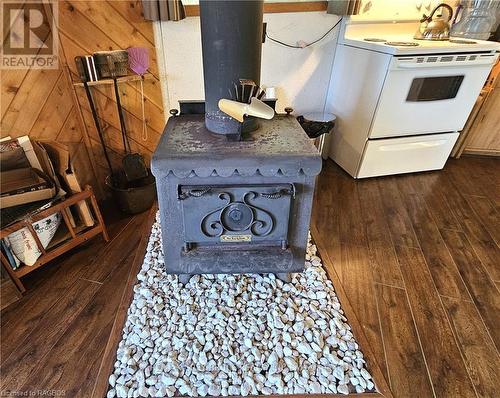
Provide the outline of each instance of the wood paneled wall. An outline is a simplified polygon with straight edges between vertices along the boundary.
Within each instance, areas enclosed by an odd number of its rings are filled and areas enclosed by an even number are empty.
[[[143,153],[149,162],[164,126],[164,119],[152,24],[142,18],[141,1],[100,1],[62,1],[58,2],[60,53],[60,64],[58,70],[3,70],[1,77],[1,136],[10,135],[15,137],[26,134],[33,138],[57,140],[70,146],[72,158],[83,183],[91,183],[102,196],[107,194],[103,182],[108,171],[83,87],[76,87],[76,96],[73,90],[73,82],[79,82],[73,58],[78,55],[90,54],[97,51],[123,49],[133,46],[148,47],[150,54],[150,76],[144,83],[144,102],[148,131],[147,139],[142,138],[142,112],[140,86],[139,82],[120,83],[120,93],[125,115],[125,121],[133,150]],[[100,85],[91,88],[104,132],[106,144],[115,168],[120,165],[123,152],[118,115],[112,85]]]
[[[464,154],[469,154],[486,155],[500,157],[500,64],[500,60],[490,75],[490,79],[485,87],[488,91],[485,99],[473,123],[468,132]]]

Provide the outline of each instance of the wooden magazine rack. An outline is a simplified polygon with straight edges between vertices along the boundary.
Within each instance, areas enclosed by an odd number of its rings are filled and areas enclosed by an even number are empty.
[[[10,277],[21,294],[27,291],[20,278],[39,268],[48,262],[71,249],[83,243],[93,237],[101,233],[105,241],[109,241],[109,237],[95,197],[91,187],[87,185],[84,190],[69,197],[63,201],[13,224],[5,228],[0,231],[0,240],[14,232],[23,228],[27,228],[32,235],[41,254],[35,263],[30,266],[23,264],[19,268],[14,270],[2,252],[1,259],[2,265]],[[67,232],[58,236],[57,232],[47,247],[48,248],[44,248],[35,231],[32,224],[58,212],[61,213]],[[89,227],[82,225],[72,226],[69,215],[69,207],[83,201],[89,200],[96,219],[94,225]],[[58,231],[63,228],[63,223],[58,227]]]

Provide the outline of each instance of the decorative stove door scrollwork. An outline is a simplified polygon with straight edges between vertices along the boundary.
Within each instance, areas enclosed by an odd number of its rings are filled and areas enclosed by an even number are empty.
[[[189,250],[195,247],[208,247],[216,245],[218,249],[222,247],[233,248],[243,245],[254,245],[279,246],[286,250],[288,239],[288,232],[291,203],[295,196],[295,188],[293,184],[263,184],[261,185],[238,185],[226,186],[222,185],[204,186],[179,186],[178,197],[182,205],[184,226],[185,250]]]

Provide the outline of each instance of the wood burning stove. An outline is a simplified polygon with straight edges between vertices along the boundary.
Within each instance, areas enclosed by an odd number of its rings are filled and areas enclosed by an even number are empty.
[[[205,127],[203,115],[181,115],[169,119],[153,158],[152,167],[157,183],[166,270],[170,273],[181,274],[184,282],[193,274],[208,273],[274,273],[286,280],[286,273],[303,271],[315,179],[321,168],[321,159],[314,146],[293,116],[278,116],[268,121],[261,121],[259,129],[253,132],[250,139],[238,142],[228,142],[224,136],[211,133]]]
[[[235,100],[231,96],[240,78],[259,84],[262,29],[262,0],[245,1],[200,1],[205,87],[205,113],[193,114],[193,110],[204,104],[184,103],[181,107],[181,114],[170,118],[152,160],[152,172],[156,176],[166,271],[170,273],[179,274],[181,282],[186,283],[191,275],[205,273],[275,273],[283,280],[289,280],[289,273],[303,271],[304,265],[315,179],[321,168],[321,157],[294,117],[281,115],[269,120],[258,120],[246,117],[243,124],[220,111],[217,104],[221,98]],[[232,141],[229,137],[240,139],[241,133],[245,133],[242,141]]]

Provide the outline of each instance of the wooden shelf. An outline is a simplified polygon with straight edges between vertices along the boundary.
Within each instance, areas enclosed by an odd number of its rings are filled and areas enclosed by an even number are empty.
[[[139,81],[143,78],[142,77],[138,75],[126,75],[128,76],[123,76],[116,79],[118,83],[129,82]],[[88,86],[108,85],[112,85],[113,83],[113,79],[100,79],[102,80],[95,81],[91,81],[87,82]],[[148,73],[143,76],[145,81],[146,80],[152,80],[154,76]],[[76,82],[72,84],[78,87],[82,87],[85,85],[81,82]]]
[[[55,248],[63,243],[68,240],[72,238],[71,234],[68,228],[64,222],[62,222],[58,229],[46,248],[47,252],[48,251]],[[93,227],[88,227],[81,223],[72,228],[76,236],[81,233],[86,229]]]
[[[0,252],[2,266],[8,274],[20,293],[25,293],[25,288],[20,278],[26,275],[67,251],[83,243],[98,234],[102,234],[105,241],[109,240],[104,222],[91,187],[87,186],[83,191],[75,194],[61,202],[56,204],[25,219],[17,222],[1,230],[0,231],[0,238],[7,236],[11,233],[26,227],[30,232],[41,254],[33,266],[23,265],[15,270],[12,269],[10,264],[5,256]],[[62,212],[63,220],[48,246],[44,248],[32,226],[33,223],[58,212]],[[86,226],[82,222],[73,227],[65,213],[70,206],[83,201],[89,201],[95,217],[97,218],[93,226]]]
[[[61,254],[79,245],[93,237],[97,235],[102,233],[102,228],[99,226],[89,228],[86,232],[78,235],[78,239],[74,239],[70,238],[58,243],[56,250],[50,250],[44,255],[40,256],[38,260],[31,266],[23,265],[14,271],[15,275],[19,278],[24,276],[47,263],[57,257]]]

